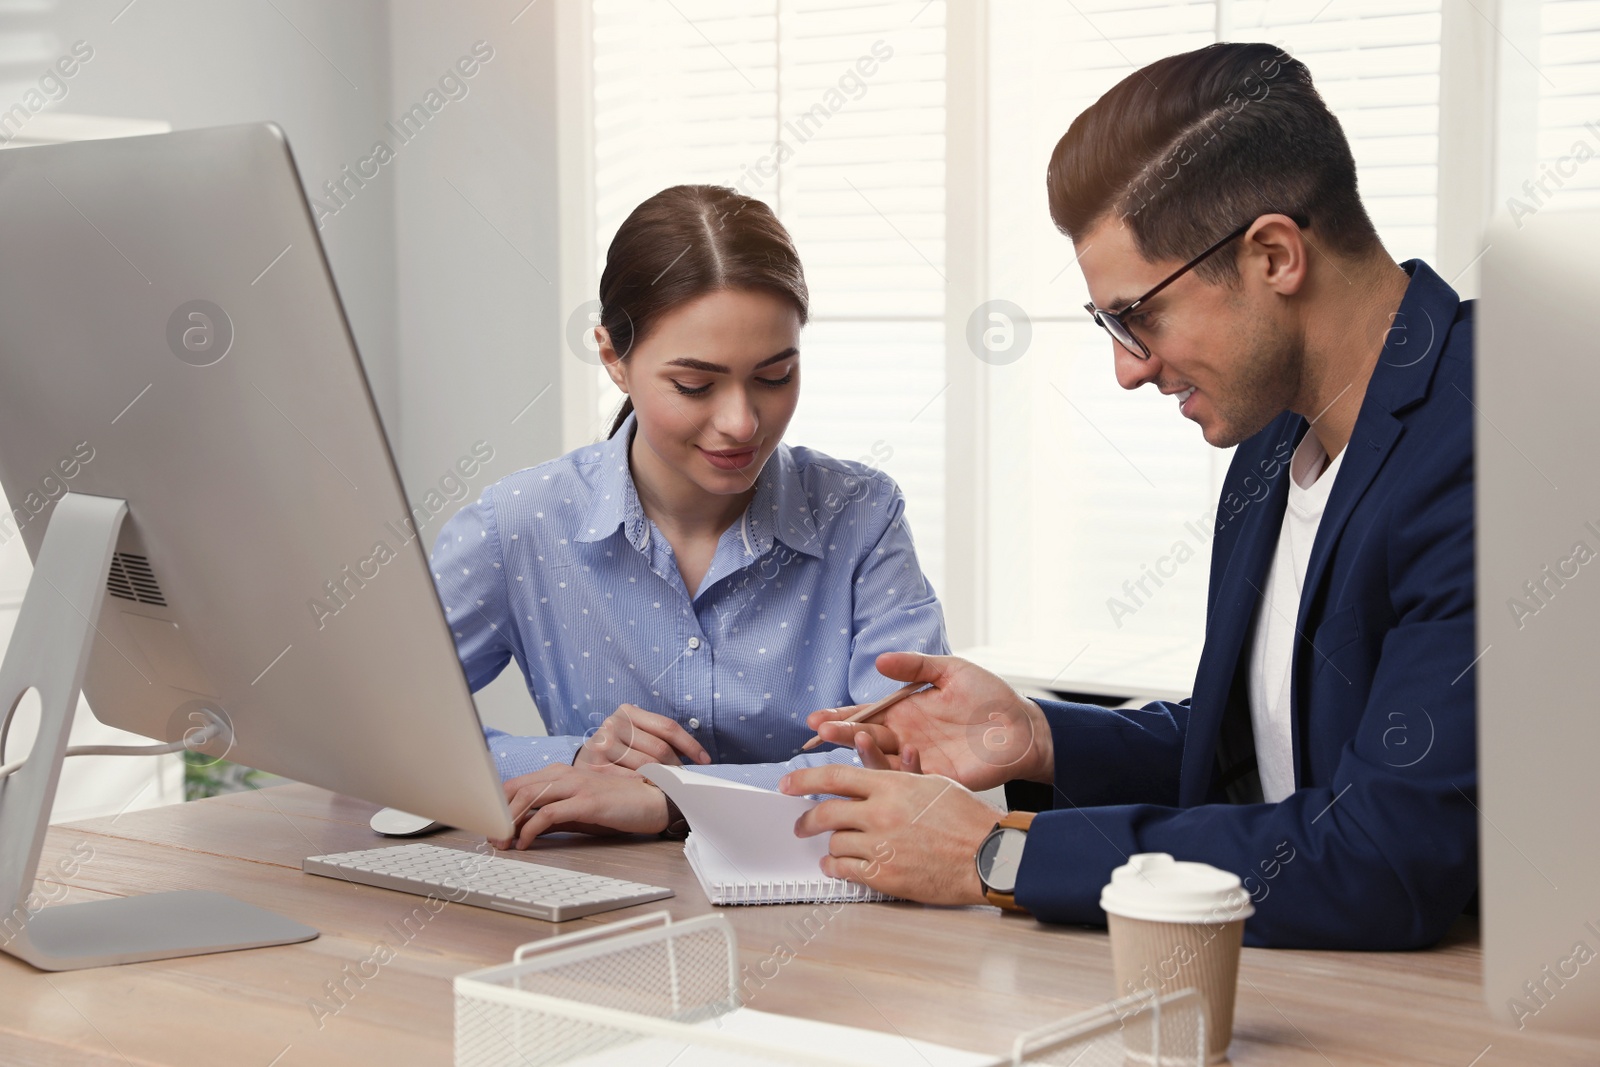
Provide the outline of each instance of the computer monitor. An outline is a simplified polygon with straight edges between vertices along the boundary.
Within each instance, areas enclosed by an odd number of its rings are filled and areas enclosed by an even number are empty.
[[[0,783],[0,905],[9,910],[30,891],[64,737],[77,675],[97,719],[169,743],[219,718],[231,727],[204,752],[495,837],[510,836],[511,820],[426,558],[428,510],[408,505],[285,138],[275,125],[259,124],[3,151],[0,160],[0,480],[12,511],[0,515],[0,536],[22,536],[36,568],[0,678],[0,715],[37,687],[46,715],[27,765]],[[156,944],[110,951],[63,932],[75,906],[45,909],[3,947],[46,968],[169,955]],[[128,912],[111,927],[162,921]]]
[[[1600,800],[1600,671],[1600,475],[1590,433],[1600,378],[1594,335],[1594,293],[1600,278],[1600,211],[1561,211],[1558,202],[1517,223],[1503,222],[1490,231],[1483,260],[1476,364],[1477,664],[1482,918],[1486,1001],[1493,1016],[1510,1027],[1600,1034],[1600,836],[1594,831]]]

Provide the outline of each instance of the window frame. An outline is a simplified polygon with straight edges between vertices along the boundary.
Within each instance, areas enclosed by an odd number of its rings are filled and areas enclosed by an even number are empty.
[[[966,347],[967,318],[992,294],[988,290],[988,80],[990,0],[946,0],[946,225],[945,350],[946,394],[944,478],[945,500],[972,504],[945,508],[945,579],[940,593],[954,649],[985,645],[1002,590],[992,588],[987,531],[989,523],[990,405],[984,364]],[[1441,0],[1438,173],[1452,177],[1437,184],[1437,269],[1467,297],[1476,296],[1485,231],[1503,195],[1536,167],[1534,151],[1538,106],[1536,75],[1521,56],[1538,54],[1540,0]],[[560,248],[562,308],[576,308],[591,299],[595,286],[592,108],[593,24],[591,3],[557,6],[559,188],[563,204]],[[602,385],[592,366],[562,353],[560,379],[563,449],[589,444],[605,430],[597,416]],[[1219,491],[1230,453],[1218,452],[1211,463],[1213,492]],[[1217,0],[1216,36],[1228,33],[1229,3]],[[553,324],[558,352],[567,346],[565,321]]]

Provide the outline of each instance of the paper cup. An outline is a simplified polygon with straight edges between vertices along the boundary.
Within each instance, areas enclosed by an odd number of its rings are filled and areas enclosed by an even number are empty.
[[[1108,918],[1117,996],[1149,991],[1160,996],[1186,988],[1197,989],[1205,1005],[1208,1063],[1222,1061],[1231,1039],[1239,959],[1244,923],[1254,909],[1237,876],[1202,863],[1180,862],[1163,853],[1133,855],[1125,866],[1116,868],[1099,901]],[[1152,1062],[1148,1040],[1142,1037],[1143,1050],[1130,1041],[1128,1052],[1135,1061]]]

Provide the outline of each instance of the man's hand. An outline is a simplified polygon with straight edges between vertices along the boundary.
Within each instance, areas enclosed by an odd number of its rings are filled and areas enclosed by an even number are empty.
[[[801,815],[794,832],[803,838],[830,831],[829,853],[820,867],[826,875],[864,884],[897,897],[932,904],[962,905],[987,903],[974,865],[977,851],[1001,814],[953,780],[943,777],[861,769],[835,764],[796,770],[783,778],[779,790],[792,795],[823,793],[861,799],[827,799]]]
[[[926,773],[946,776],[973,790],[987,789],[1015,779],[1052,782],[1054,762],[1051,732],[1040,708],[998,677],[961,658],[910,653],[884,653],[875,661],[878,671],[891,680],[927,682],[934,687],[897,702],[869,723],[834,723],[857,710],[853,707],[814,711],[806,721],[825,741],[855,746],[866,766],[901,770],[903,757],[914,752]]]
[[[685,761],[702,765],[711,763],[710,755],[681,725],[671,718],[624,703],[585,740],[575,757],[572,766],[599,771],[634,771],[649,763],[680,765]]]
[[[499,849],[528,849],[540,834],[556,832],[577,832],[601,835],[623,833],[658,833],[667,827],[667,801],[661,790],[636,774],[604,773],[555,763],[536,772],[506,781],[504,787],[516,833],[511,840],[490,840],[490,844]]]
[[[871,734],[857,730],[853,741],[863,768],[879,770],[896,770],[911,774],[922,774],[920,758],[914,747],[909,744],[902,744],[898,753],[894,755],[885,754],[873,739]]]

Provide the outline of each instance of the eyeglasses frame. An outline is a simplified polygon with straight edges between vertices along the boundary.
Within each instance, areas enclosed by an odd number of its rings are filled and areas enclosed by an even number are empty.
[[[1140,306],[1151,299],[1227,244],[1246,233],[1264,214],[1285,214],[1302,229],[1309,228],[1311,220],[1303,214],[1267,212],[1242,225],[1208,247],[1151,289],[1118,311],[1099,308],[1091,301],[1083,306],[1094,321],[1111,336],[1114,341],[1136,358],[1145,361],[1152,357],[1144,343],[1123,320],[1123,316],[1134,313]],[[1121,329],[1138,347],[1138,351],[1129,348],[1104,321],[1102,317],[1114,320]]]

